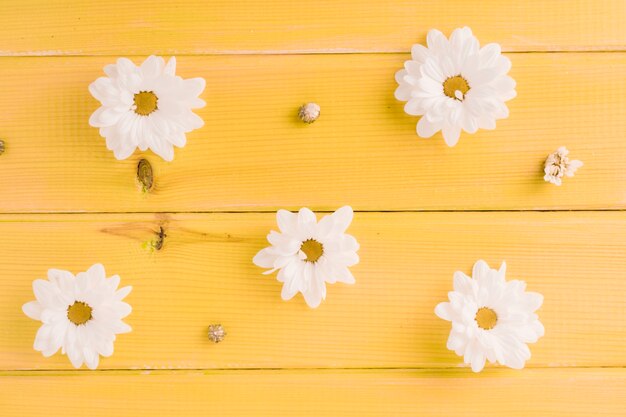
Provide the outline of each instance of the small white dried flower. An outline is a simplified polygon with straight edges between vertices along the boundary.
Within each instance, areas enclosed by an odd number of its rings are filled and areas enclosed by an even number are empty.
[[[315,122],[319,118],[320,114],[320,110],[321,110],[319,105],[315,103],[306,103],[299,108],[298,115],[300,119],[304,122],[309,124]]]
[[[557,149],[554,153],[550,154],[546,160],[544,170],[545,175],[544,180],[560,187],[563,176],[573,177],[577,169],[583,166],[583,162],[579,160],[570,160],[568,157],[569,152],[566,147],[562,146]]]
[[[220,324],[213,324],[209,326],[208,332],[208,336],[211,341],[215,343],[218,343],[222,341],[226,335],[226,333],[222,325]]]

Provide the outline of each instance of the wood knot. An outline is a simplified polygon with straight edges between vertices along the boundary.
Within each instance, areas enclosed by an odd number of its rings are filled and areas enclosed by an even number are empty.
[[[143,192],[148,192],[152,189],[154,185],[154,181],[153,170],[151,165],[147,159],[141,159],[137,166],[137,179],[140,185]]]
[[[154,242],[154,249],[156,250],[160,250],[163,248],[164,240],[167,236],[163,227],[161,225],[158,232],[157,233],[157,238]]]
[[[148,241],[142,243],[142,247],[150,252],[159,251],[163,248],[165,239],[167,235],[163,226],[159,226],[159,230],[155,232],[156,237]]]

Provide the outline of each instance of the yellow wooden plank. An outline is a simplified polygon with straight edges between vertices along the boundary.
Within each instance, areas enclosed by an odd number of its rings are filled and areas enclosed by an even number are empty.
[[[394,100],[394,73],[408,56],[404,55],[377,55],[233,56],[187,57],[179,60],[179,73],[186,77],[204,76],[208,85],[203,97],[209,105],[199,112],[206,122],[205,127],[188,135],[188,146],[176,150],[175,160],[168,164],[151,153],[146,154],[155,169],[155,190],[144,196],[134,180],[141,152],[124,161],[116,161],[96,129],[88,125],[89,116],[99,105],[86,91],[89,83],[102,74],[102,68],[112,57],[3,58],[0,67],[0,138],[5,139],[6,151],[0,158],[0,212],[45,211],[160,211],[271,210],[279,207],[333,209],[347,203],[360,210],[447,209],[589,209],[626,207],[626,142],[622,136],[626,128],[626,53],[514,54],[512,75],[517,79],[519,97],[510,102],[511,118],[500,122],[497,130],[463,136],[456,148],[448,148],[439,134],[431,140],[418,138],[415,132],[416,118],[403,113],[403,103]],[[564,144],[586,165],[560,188],[542,181],[545,156]],[[313,125],[303,125],[295,116],[299,105],[307,100],[320,103],[323,115]]]
[[[101,368],[153,368],[440,367],[460,366],[461,359],[445,348],[450,325],[433,314],[436,303],[446,300],[454,270],[470,271],[474,262],[482,257],[494,267],[504,260],[508,261],[508,279],[526,279],[530,290],[543,293],[546,299],[539,313],[547,335],[532,347],[533,357],[527,366],[626,366],[626,313],[624,301],[626,260],[626,212],[594,213],[580,212],[530,213],[358,213],[350,230],[361,242],[361,263],[352,269],[358,282],[353,286],[338,284],[329,286],[327,299],[318,310],[308,309],[301,297],[285,303],[280,298],[280,284],[251,263],[253,255],[266,245],[265,234],[276,226],[273,214],[193,214],[166,216],[140,215],[19,215],[0,217],[0,369],[71,369],[68,359],[60,354],[47,360],[31,348],[39,324],[23,315],[20,305],[33,299],[31,282],[53,267],[79,271],[101,261],[110,273],[120,273],[124,284],[135,287],[128,300],[135,309],[128,320],[134,331],[117,339],[115,356],[101,361]],[[219,346],[210,343],[205,333],[210,323],[222,323],[229,335]],[[152,241],[162,225],[166,236],[162,250],[151,253],[142,248],[142,243]]]
[[[625,49],[626,45],[626,4],[621,0],[527,0],[523,2],[494,0],[474,2],[464,0],[394,1],[351,0],[304,3],[291,0],[256,1],[252,0],[237,1],[173,0],[164,1],[116,0],[101,2],[78,0],[53,1],[37,0],[6,1],[0,2],[0,53],[7,55],[98,54],[147,54],[155,52],[166,54],[203,54],[207,53],[284,52],[407,51],[412,43],[424,40],[427,31],[434,26],[448,32],[461,25],[470,25],[483,42],[500,42],[506,51],[603,50]]]
[[[313,371],[241,372],[233,371],[211,372],[158,372],[153,374],[121,373],[94,373],[74,375],[29,375],[0,377],[0,412],[3,417],[32,416],[66,417],[81,416],[99,417],[184,416],[331,416],[335,417],[350,416],[449,416],[458,415],[466,417],[554,417],[623,416],[626,405],[626,369],[552,369],[499,372],[488,372],[479,376],[457,370],[425,371],[369,371],[333,372]]]

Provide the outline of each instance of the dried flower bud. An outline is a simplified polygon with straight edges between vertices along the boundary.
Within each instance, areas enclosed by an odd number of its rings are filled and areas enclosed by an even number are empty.
[[[215,343],[218,343],[222,341],[226,335],[226,333],[222,325],[220,324],[211,324],[213,325],[209,325],[208,331],[208,335],[209,339],[210,340]]]
[[[298,115],[301,120],[306,123],[312,123],[318,119],[320,115],[320,106],[315,103],[307,103],[303,105],[299,108]]]
[[[0,155],[4,153],[5,149],[5,144],[3,140],[0,140]]]
[[[544,180],[558,186],[562,185],[562,179],[564,176],[573,177],[577,169],[583,166],[582,162],[578,160],[570,160],[568,156],[569,152],[566,147],[562,146],[548,156],[545,163],[544,170],[545,175]]]

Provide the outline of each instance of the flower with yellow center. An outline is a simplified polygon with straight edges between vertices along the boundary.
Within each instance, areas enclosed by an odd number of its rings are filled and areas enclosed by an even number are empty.
[[[405,112],[411,115],[422,116],[417,125],[417,132],[420,137],[428,138],[441,130],[447,146],[455,146],[459,139],[461,130],[474,134],[478,129],[495,129],[496,120],[508,117],[508,109],[505,102],[516,96],[515,81],[507,75],[511,65],[510,60],[502,55],[499,44],[489,44],[481,48],[469,27],[454,30],[449,40],[438,30],[430,30],[427,37],[427,47],[417,44],[413,46],[411,60],[406,61],[403,69],[396,73],[396,80],[399,85],[395,92],[397,100],[406,101]]]
[[[90,117],[90,125],[99,128],[101,136],[105,137],[108,149],[112,150],[117,159],[126,159],[138,148],[142,151],[150,149],[167,161],[172,161],[174,154],[173,146],[182,147],[186,145],[186,133],[203,126],[204,121],[191,110],[204,107],[205,103],[199,96],[205,88],[205,80],[201,78],[183,79],[175,74],[176,61],[173,56],[166,65],[163,57],[149,56],[139,67],[126,58],[119,58],[116,64],[107,65],[104,69],[107,77],[100,77],[89,86],[89,91],[102,105]]]
[[[299,292],[303,294],[305,301],[310,308],[317,308],[326,296],[326,283],[340,282],[352,284],[356,281],[348,268],[358,263],[359,259],[357,253],[359,245],[354,237],[345,233],[353,218],[353,212],[350,206],[345,206],[333,213],[325,216],[318,222],[314,212],[304,207],[297,214],[284,210],[278,210],[277,220],[280,233],[273,231],[266,237],[272,246],[263,249],[254,257],[253,262],[262,268],[270,268],[265,274],[279,270],[277,280],[283,283],[282,294],[283,300],[289,300]]]
[[[34,345],[35,350],[42,352],[45,357],[53,356],[60,348],[63,354],[67,354],[74,367],[80,368],[84,362],[91,370],[97,368],[100,356],[109,357],[113,352],[113,344],[117,334],[130,332],[131,328],[121,320],[131,312],[131,307],[122,300],[132,291],[130,286],[118,289],[120,278],[116,275],[107,279],[103,265],[95,264],[85,272],[79,273],[75,276],[67,271],[52,269],[48,270],[48,280],[37,279],[33,283],[33,288],[36,299],[23,305],[23,311],[28,317],[43,322],[36,335]]]
[[[541,294],[525,291],[526,283],[518,280],[505,281],[506,264],[503,262],[499,270],[492,269],[481,259],[474,266],[471,278],[460,271],[454,274],[454,290],[448,294],[450,301],[439,303],[435,310],[436,315],[445,320],[453,322],[447,345],[448,349],[463,357],[466,364],[471,364],[472,371],[477,372],[482,370],[487,360],[492,363],[497,362],[502,365],[517,369],[522,369],[531,355],[527,343],[534,343],[544,335],[544,328],[535,312],[541,305],[544,299]]]

